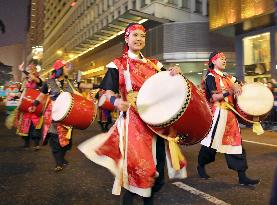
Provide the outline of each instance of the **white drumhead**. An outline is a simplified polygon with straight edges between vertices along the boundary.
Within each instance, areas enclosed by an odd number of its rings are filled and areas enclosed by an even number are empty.
[[[169,121],[177,115],[181,110],[186,100],[188,92],[188,88],[187,83],[183,76],[180,75],[170,76],[169,71],[164,71],[156,74],[147,79],[144,83],[139,91],[136,102],[137,106],[138,112],[143,121],[149,124],[158,126]]]
[[[273,106],[274,98],[272,93],[266,86],[261,83],[250,83],[242,86],[242,93],[241,95],[237,97],[237,103],[241,110],[247,114],[255,116],[259,116],[263,115],[267,113],[271,110]]]
[[[70,110],[72,102],[72,97],[70,93],[68,92],[62,92],[53,103],[52,114],[52,119],[55,121],[59,121],[64,119]]]
[[[100,98],[98,104],[99,107],[103,105],[105,102],[107,98],[105,94],[103,94]]]

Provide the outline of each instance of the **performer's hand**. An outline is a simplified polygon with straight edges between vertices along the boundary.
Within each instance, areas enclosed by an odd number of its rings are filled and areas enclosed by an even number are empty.
[[[18,68],[21,72],[22,71],[24,70],[24,62],[21,62],[23,63],[19,65]]]
[[[114,103],[114,106],[121,111],[123,111],[123,112],[127,111],[130,106],[129,102],[125,101],[124,102],[121,98],[117,98]]]
[[[34,75],[30,73],[29,74],[28,76],[30,80],[35,80],[37,77]]]
[[[181,68],[178,66],[172,66],[171,68],[170,66],[168,70],[170,71],[170,75],[172,76],[180,74],[182,74]]]
[[[30,106],[28,109],[29,112],[32,113],[36,110],[36,106]]]
[[[233,91],[235,96],[237,96],[241,95],[242,91],[242,89],[240,85],[236,83],[235,83],[233,87]]]

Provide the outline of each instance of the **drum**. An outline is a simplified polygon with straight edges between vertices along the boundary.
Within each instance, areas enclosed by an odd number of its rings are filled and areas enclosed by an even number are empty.
[[[274,103],[274,98],[272,93],[269,88],[267,88],[264,84],[255,82],[253,83],[246,84],[242,86],[242,93],[241,95],[237,97],[235,108],[237,112],[247,119],[253,121],[260,121],[265,119],[272,108]],[[247,124],[249,123],[242,119],[240,119],[241,124],[242,123]]]
[[[96,114],[96,111],[95,104],[91,101],[82,96],[74,94],[67,92],[62,92],[57,98],[54,102],[53,104],[52,113],[52,118],[54,121],[63,123],[64,125],[71,126],[78,129],[84,129],[88,128],[95,118]]]
[[[136,103],[138,112],[142,120],[150,126],[151,128],[156,129],[173,127],[177,132],[177,134],[182,136],[182,139],[179,143],[183,145],[190,145],[195,144],[202,140],[209,132],[212,122],[212,114],[208,104],[204,96],[200,90],[198,90],[196,86],[182,75],[170,76],[169,71],[164,71],[156,74],[147,79],[139,91]]]
[[[102,109],[105,109],[110,111],[114,111],[115,109],[114,105],[111,104],[107,98],[105,94],[103,94],[100,98],[98,103],[98,107]]]
[[[18,99],[16,100],[10,100],[6,102],[6,109],[8,112],[12,111],[16,109],[18,105],[18,101],[19,103]]]
[[[40,95],[40,91],[30,88],[25,88],[22,94],[21,95],[18,105],[20,111],[25,112],[29,112],[28,109],[29,107],[33,106],[33,103],[36,98]],[[44,105],[43,103],[40,103],[37,107],[34,113],[39,116],[43,114],[42,113]]]

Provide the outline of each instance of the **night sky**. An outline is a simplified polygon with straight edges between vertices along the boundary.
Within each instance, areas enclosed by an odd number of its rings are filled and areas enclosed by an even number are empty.
[[[0,20],[4,23],[5,27],[5,33],[3,34],[0,29],[0,47],[3,46],[12,45],[10,44],[24,43],[25,39],[26,39],[27,25],[28,0],[0,0]]]

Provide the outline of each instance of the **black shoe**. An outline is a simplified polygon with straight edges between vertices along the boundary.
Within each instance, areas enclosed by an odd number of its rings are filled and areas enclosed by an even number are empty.
[[[204,167],[202,166],[197,166],[197,169],[199,177],[203,179],[209,179],[210,177],[206,172]]]
[[[260,183],[260,179],[251,179],[247,177],[243,177],[245,178],[239,179],[239,184],[245,186],[254,186]]]

